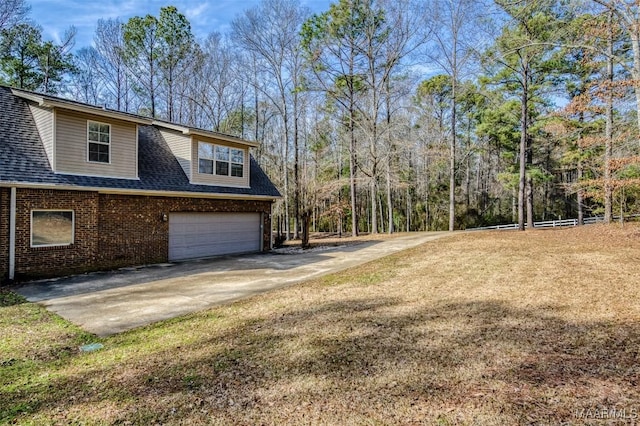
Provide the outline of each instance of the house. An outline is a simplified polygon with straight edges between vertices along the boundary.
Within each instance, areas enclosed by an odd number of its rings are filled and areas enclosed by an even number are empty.
[[[271,248],[271,205],[281,195],[249,152],[258,144],[234,137],[71,101],[55,97],[0,86],[0,281],[55,276],[227,254],[267,251]]]

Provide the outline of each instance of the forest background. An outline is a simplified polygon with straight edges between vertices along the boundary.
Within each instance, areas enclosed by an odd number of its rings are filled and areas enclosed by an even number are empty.
[[[296,239],[305,222],[315,231],[348,234],[427,230],[450,230],[517,222],[521,230],[535,221],[603,215],[606,222],[637,211],[640,203],[640,5],[634,0],[499,0],[494,2],[466,0],[336,0],[325,12],[314,13],[294,0],[264,0],[234,18],[227,33],[213,32],[203,39],[195,38],[188,20],[175,6],[161,7],[156,15],[136,16],[124,21],[110,18],[98,20],[92,46],[76,46],[73,26],[58,41],[44,40],[42,28],[30,18],[26,0],[1,0],[0,5],[0,84],[51,94],[113,109],[157,118],[262,142],[253,154],[283,194],[274,207],[274,225],[280,233]]]

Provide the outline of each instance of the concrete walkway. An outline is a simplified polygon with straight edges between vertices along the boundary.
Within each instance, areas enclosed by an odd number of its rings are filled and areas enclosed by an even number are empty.
[[[112,272],[89,274],[50,280],[31,282],[13,289],[32,302],[37,302],[66,319],[99,336],[106,336],[155,322],[206,309],[210,307],[346,269],[452,234],[446,233],[428,232],[407,234],[386,240],[334,247],[319,247],[309,251],[286,254],[271,253],[211,259],[124,269]]]

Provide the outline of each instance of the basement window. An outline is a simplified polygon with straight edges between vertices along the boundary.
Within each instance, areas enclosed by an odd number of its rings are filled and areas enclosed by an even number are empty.
[[[67,246],[73,244],[74,240],[74,210],[33,210],[31,213],[31,247]]]

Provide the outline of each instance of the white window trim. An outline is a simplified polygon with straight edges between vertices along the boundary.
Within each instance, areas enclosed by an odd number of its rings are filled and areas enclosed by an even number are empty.
[[[231,169],[231,160],[230,162],[231,154],[231,147],[222,145],[214,145],[214,155],[215,159],[214,166],[214,175],[216,176],[227,177],[231,177],[230,171]],[[226,148],[227,152],[228,160],[218,160],[217,157],[217,148],[219,147],[223,149]],[[226,175],[220,174],[217,173],[217,164],[218,162],[227,164],[227,173]]]
[[[112,160],[112,154],[111,150],[112,142],[112,128],[111,124],[97,121],[93,120],[87,120],[86,130],[87,150],[87,163],[97,164],[110,165]],[[94,123],[100,125],[105,125],[109,127],[109,144],[103,142],[95,141],[89,141],[89,131],[90,123]],[[90,158],[89,145],[92,143],[103,145],[107,145],[109,150],[109,162],[91,161]]]
[[[65,247],[73,245],[75,242],[75,211],[71,209],[32,209],[30,215],[30,248],[55,247]],[[33,230],[34,216],[34,212],[71,212],[72,216],[72,225],[71,242],[67,243],[55,244],[44,244],[34,245],[33,240]]]
[[[244,178],[245,170],[244,171],[246,152],[245,154],[245,150],[238,148],[230,148],[229,157],[229,177],[238,178]],[[241,163],[234,162],[230,159],[232,158],[231,150],[234,149],[238,150],[242,152],[242,156],[243,162]],[[238,165],[242,166],[242,176],[233,176],[232,173],[232,165]]]
[[[207,142],[201,141],[197,141],[196,148],[198,154],[196,168],[197,166],[197,172],[199,175],[210,176],[215,176],[215,145]],[[200,144],[207,144],[213,146],[212,157],[210,158],[200,156]],[[212,166],[212,173],[205,173],[200,171],[200,161],[202,160],[212,161],[213,165]]]
[[[197,146],[196,146],[198,154],[197,172],[199,175],[210,176],[227,177],[240,180],[245,178],[245,169],[247,154],[245,149],[232,147],[231,146],[216,144],[210,142],[202,141],[197,141]],[[220,161],[216,159],[216,155],[216,147],[221,147],[229,149],[229,160],[225,162],[229,165],[227,175],[221,175],[216,173],[216,162]],[[213,145],[213,154],[212,158],[200,157],[199,143]],[[213,173],[204,173],[200,172],[200,166],[199,164],[201,159],[213,161]],[[243,158],[243,163],[238,163],[231,161],[231,150],[235,150],[234,149],[242,152]],[[242,165],[243,176],[232,176],[231,171],[232,165]]]

